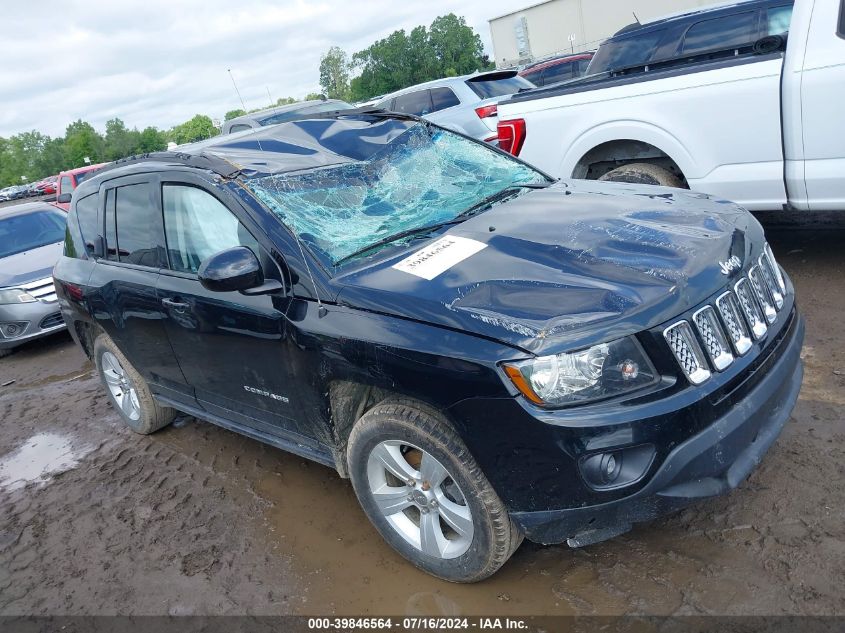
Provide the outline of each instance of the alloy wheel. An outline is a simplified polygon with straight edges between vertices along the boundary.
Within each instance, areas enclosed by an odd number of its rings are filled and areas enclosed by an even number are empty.
[[[103,376],[115,403],[129,419],[135,421],[140,418],[141,412],[137,391],[132,381],[126,373],[116,356],[109,351],[104,351],[101,360]]]
[[[378,508],[389,524],[403,539],[422,552],[433,557],[444,559],[455,558],[465,553],[472,543],[474,528],[473,518],[465,496],[446,468],[430,454],[416,446],[400,441],[390,440],[381,442],[372,450],[368,458],[367,471],[370,493]]]

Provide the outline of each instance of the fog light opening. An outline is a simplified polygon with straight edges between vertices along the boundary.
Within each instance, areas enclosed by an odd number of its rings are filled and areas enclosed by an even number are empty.
[[[656,452],[652,444],[644,444],[591,454],[581,459],[579,467],[582,476],[589,487],[598,490],[608,490],[632,485],[641,479],[649,469],[654,459]]]

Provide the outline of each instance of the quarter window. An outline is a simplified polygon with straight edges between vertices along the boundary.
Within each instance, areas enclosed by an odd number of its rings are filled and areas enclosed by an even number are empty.
[[[690,27],[687,31],[683,43],[682,52],[686,54],[694,54],[700,52],[717,49],[723,49],[751,44],[756,40],[758,12],[746,12],[699,22]]]
[[[77,201],[76,206],[76,213],[86,250],[89,256],[95,255],[95,242],[101,230],[98,224],[98,194],[92,194]]]
[[[786,5],[772,8],[767,10],[767,35],[778,35],[789,31],[790,24],[793,7],[792,5]]]
[[[154,208],[150,194],[150,186],[146,183],[140,183],[115,188],[116,228],[118,260],[122,262],[146,266],[159,267],[160,263],[158,253],[156,235],[157,235]]]
[[[204,259],[220,251],[237,246],[246,246],[252,249],[254,253],[259,254],[258,244],[237,219],[220,201],[206,191],[190,186],[165,184],[163,188],[163,205],[166,240],[171,270],[195,273]]]
[[[432,88],[430,92],[433,107],[432,112],[434,112],[451,107],[459,105],[460,101],[452,90],[447,87]]]
[[[230,129],[230,133],[234,133],[243,131],[251,129],[251,126],[247,124],[234,124],[236,125],[232,125]]]
[[[73,188],[73,184],[71,178],[68,176],[62,176],[60,184],[60,189],[61,193],[67,193],[71,192]]]

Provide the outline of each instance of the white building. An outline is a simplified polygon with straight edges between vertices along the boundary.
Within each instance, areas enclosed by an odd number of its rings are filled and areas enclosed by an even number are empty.
[[[686,12],[708,6],[730,4],[733,0],[725,0],[714,4],[714,0],[546,0],[489,20],[496,67],[507,67],[563,53],[596,49],[601,42],[621,28],[636,21],[645,22],[668,15]]]

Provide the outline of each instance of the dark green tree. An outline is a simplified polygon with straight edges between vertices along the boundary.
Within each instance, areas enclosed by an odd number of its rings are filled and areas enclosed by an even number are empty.
[[[139,133],[139,138],[136,153],[147,153],[166,150],[167,144],[167,140],[165,132],[150,126]]]
[[[224,117],[224,121],[230,120],[246,114],[246,110],[238,109],[231,110],[225,113]]]
[[[171,129],[167,135],[167,139],[176,143],[181,144],[193,142],[213,137],[219,133],[219,131],[210,118],[206,115],[197,114],[191,119]]]
[[[104,139],[90,124],[80,119],[68,126],[65,135],[65,150],[66,168],[74,168],[86,165],[85,157],[89,159],[90,164],[95,164],[104,161]]]
[[[327,53],[321,56],[319,69],[320,85],[325,95],[332,99],[347,99],[349,95],[349,61],[346,52],[338,46],[332,46]]]

